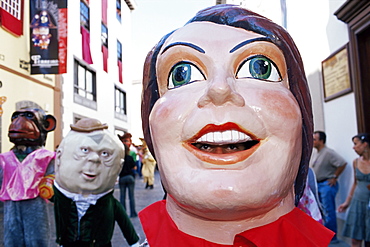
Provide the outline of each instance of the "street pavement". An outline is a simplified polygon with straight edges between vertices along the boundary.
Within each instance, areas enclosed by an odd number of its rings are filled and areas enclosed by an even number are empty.
[[[156,170],[155,176],[155,180],[154,189],[145,189],[145,185],[143,182],[142,178],[136,177],[135,188],[135,194],[136,208],[137,212],[141,211],[142,209],[151,204],[162,199],[164,194],[160,181],[159,173]],[[114,233],[112,240],[112,247],[129,247],[120,230],[116,222]],[[49,206],[51,233],[51,237],[49,247],[56,247],[57,245],[55,242],[55,230],[53,210],[53,206],[50,202]],[[140,237],[140,244],[145,240],[145,235],[142,228],[139,218],[135,217],[136,218],[130,218],[136,230]],[[3,203],[0,202],[0,247],[4,247],[3,242]],[[336,243],[329,244],[329,247],[350,247],[347,243],[341,240]],[[120,191],[118,185],[115,186],[114,196],[119,200]],[[129,202],[127,197],[126,202],[127,207],[129,207]],[[130,215],[130,212],[127,213]]]
[[[163,199],[164,193],[160,182],[160,178],[157,170],[155,173],[155,181],[153,189],[145,189],[145,185],[142,179],[137,176],[135,183],[135,195],[136,211],[138,212],[140,211],[149,205],[155,202]],[[112,240],[112,247],[129,247],[123,236],[117,223],[115,228],[114,233]],[[140,244],[145,240],[145,235],[142,228],[139,218],[135,217],[136,218],[130,218],[134,226],[136,231],[140,237]],[[119,192],[118,185],[114,192],[114,196],[119,200],[119,196],[120,192]],[[129,205],[129,201],[127,197],[126,202],[126,206],[128,211],[127,214],[130,215]]]

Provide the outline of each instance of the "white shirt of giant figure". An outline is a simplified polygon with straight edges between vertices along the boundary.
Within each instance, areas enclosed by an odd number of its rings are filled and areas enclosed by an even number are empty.
[[[117,137],[113,135],[106,129],[100,129],[89,132],[82,132],[71,130],[58,147],[56,158],[55,171],[56,176],[55,180],[60,187],[70,192],[87,196],[91,194],[100,194],[110,190],[114,187],[117,177],[122,168],[122,162],[124,158],[124,147]]]

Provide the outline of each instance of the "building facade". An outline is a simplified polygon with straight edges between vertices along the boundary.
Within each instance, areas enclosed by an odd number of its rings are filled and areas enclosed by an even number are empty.
[[[78,1],[69,1],[68,6],[68,56],[67,73],[60,75],[62,93],[61,107],[63,116],[62,129],[63,136],[67,134],[70,129],[70,124],[74,123],[84,117],[90,117],[98,119],[102,122],[108,124],[110,131],[119,134],[130,129],[130,114],[128,110],[128,93],[132,84],[132,81],[129,68],[130,64],[129,60],[131,39],[131,11],[135,10],[136,3],[132,0],[109,0],[93,1],[82,0]]]
[[[84,117],[96,118],[108,125],[111,132],[119,134],[130,129],[130,112],[127,106],[128,92],[132,83],[129,66],[129,62],[131,39],[131,14],[137,4],[132,0],[103,0],[97,1],[81,0],[77,1],[33,0],[0,0],[0,34],[1,44],[0,51],[0,106],[2,110],[1,123],[1,152],[9,150],[12,146],[7,135],[11,114],[17,109],[29,106],[41,108],[48,114],[54,115],[57,120],[57,129],[49,134],[46,145],[47,149],[54,150],[70,129],[70,125]],[[64,69],[61,73],[33,71],[38,56],[31,55],[36,46],[42,54],[46,51],[52,53],[59,48],[59,64],[60,66],[61,46],[65,51]],[[61,2],[64,2],[65,12],[61,15],[58,9]],[[53,41],[60,45],[53,46]],[[39,7],[42,11],[34,11]],[[62,25],[61,18],[65,21]],[[59,33],[54,33],[57,28]],[[52,63],[56,60],[48,60]]]
[[[14,111],[27,106],[42,108],[47,114],[51,114],[58,118],[55,107],[60,89],[54,75],[31,75],[29,38],[30,38],[29,12],[29,2],[20,0],[8,1],[0,0],[0,18],[1,22],[0,29],[0,38],[1,42],[0,51],[0,94],[1,98],[0,105],[2,109],[0,138],[1,142],[1,152],[6,152],[14,145],[8,141],[8,127],[11,121],[11,116]],[[49,150],[53,150],[55,146],[55,136],[58,130],[49,133],[46,146]]]

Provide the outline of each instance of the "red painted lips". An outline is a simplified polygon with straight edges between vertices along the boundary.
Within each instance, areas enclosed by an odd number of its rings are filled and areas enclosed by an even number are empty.
[[[221,125],[210,124],[201,129],[198,133],[188,140],[184,142],[184,147],[195,155],[199,159],[206,162],[218,165],[228,165],[236,163],[246,159],[256,151],[260,145],[260,139],[244,130],[236,124],[229,122]]]

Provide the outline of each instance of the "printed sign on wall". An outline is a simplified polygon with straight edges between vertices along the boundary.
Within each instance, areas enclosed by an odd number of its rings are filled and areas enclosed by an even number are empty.
[[[31,74],[59,74],[66,73],[67,45],[67,0],[30,0],[30,48]]]

